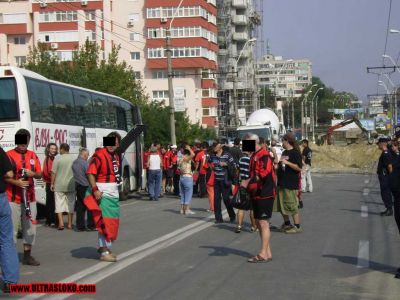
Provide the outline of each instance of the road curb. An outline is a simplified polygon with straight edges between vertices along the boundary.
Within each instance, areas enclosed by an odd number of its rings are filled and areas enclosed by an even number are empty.
[[[373,174],[375,173],[371,170],[366,170],[354,168],[342,169],[324,169],[314,168],[316,169],[311,169],[312,174],[313,173],[324,174],[363,174],[368,175]]]

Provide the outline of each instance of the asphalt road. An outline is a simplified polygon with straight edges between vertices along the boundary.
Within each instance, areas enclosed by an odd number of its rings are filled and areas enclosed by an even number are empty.
[[[112,250],[119,255],[118,263],[103,263],[96,258],[96,232],[59,231],[43,227],[39,227],[37,242],[32,254],[42,263],[40,267],[21,266],[22,282],[64,282],[97,283],[96,295],[62,295],[56,296],[28,295],[24,299],[106,299],[294,299],[391,299],[400,300],[400,280],[394,279],[395,270],[400,266],[400,237],[393,217],[380,217],[379,212],[384,209],[380,199],[378,182],[373,175],[356,175],[314,174],[314,193],[304,194],[305,207],[301,211],[303,234],[289,235],[276,231],[272,232],[272,243],[273,261],[263,264],[249,264],[246,259],[257,253],[260,243],[258,235],[250,232],[248,227],[239,234],[234,233],[235,225],[227,223],[215,225],[212,216],[206,212],[208,199],[194,199],[192,207],[196,214],[192,216],[179,215],[179,199],[162,197],[159,202],[150,202],[145,198],[132,198],[122,203],[122,213],[120,235]],[[273,215],[272,225],[280,226],[282,222],[280,215]],[[12,299],[17,296],[5,296]]]

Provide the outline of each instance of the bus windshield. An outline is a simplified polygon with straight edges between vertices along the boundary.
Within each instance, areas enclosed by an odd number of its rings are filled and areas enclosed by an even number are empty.
[[[0,81],[0,121],[15,121],[19,119],[17,100],[17,94],[16,83],[14,78],[1,78]]]
[[[271,140],[270,128],[265,127],[267,128],[262,128],[242,129],[237,131],[237,136],[242,139],[246,134],[250,133],[255,134],[260,137],[262,137],[266,140]]]

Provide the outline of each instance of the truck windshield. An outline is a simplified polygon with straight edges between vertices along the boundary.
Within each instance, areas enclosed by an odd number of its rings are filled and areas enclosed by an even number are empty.
[[[246,134],[250,133],[258,135],[259,137],[263,137],[266,140],[271,140],[271,137],[270,128],[257,128],[255,129],[248,129],[238,130],[237,132],[237,136],[242,139]]]
[[[0,81],[0,122],[5,121],[15,121],[19,119],[18,112],[17,98],[17,94],[16,83],[14,78],[1,78]]]

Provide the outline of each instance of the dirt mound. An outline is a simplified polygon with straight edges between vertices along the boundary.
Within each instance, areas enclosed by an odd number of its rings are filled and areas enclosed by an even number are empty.
[[[335,145],[313,146],[313,168],[328,171],[333,169],[334,170],[359,169],[366,172],[373,172],[377,161],[381,152],[376,145],[358,144],[352,144],[350,145]]]

